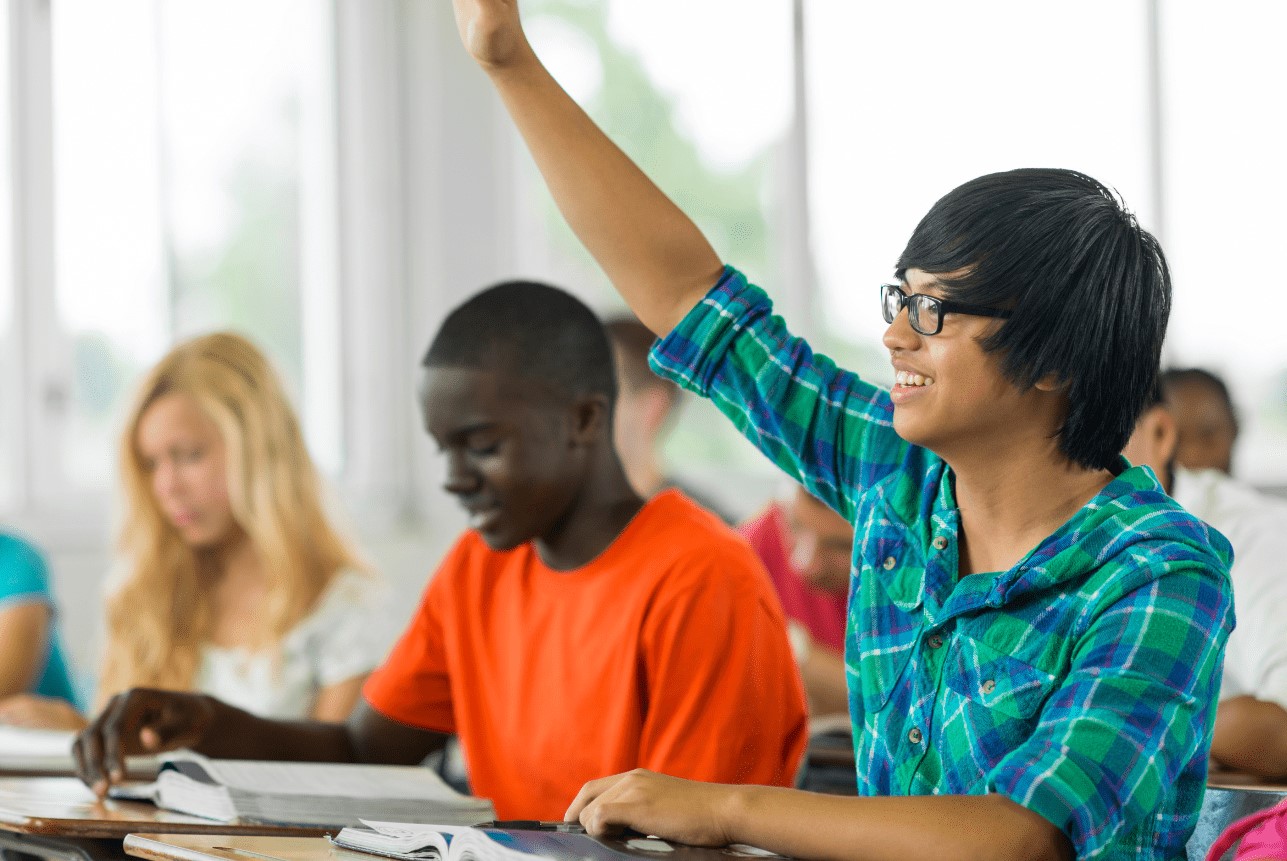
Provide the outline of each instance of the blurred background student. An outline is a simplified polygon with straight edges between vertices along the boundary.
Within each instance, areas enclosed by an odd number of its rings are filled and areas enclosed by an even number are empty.
[[[1207,370],[1195,367],[1167,370],[1161,377],[1162,393],[1169,414],[1175,426],[1176,440],[1174,458],[1181,467],[1191,470],[1213,469],[1231,475],[1232,456],[1239,430],[1237,416],[1229,389],[1222,378]]]
[[[107,602],[107,642],[96,702],[100,709],[112,695],[133,687],[202,691],[262,716],[342,721],[356,702],[363,680],[384,656],[383,586],[331,522],[324,508],[320,481],[278,377],[260,351],[242,336],[219,332],[179,344],[144,378],[125,425],[119,453],[124,509],[118,544],[120,557]],[[23,696],[0,703],[0,720],[26,725],[77,728],[86,722],[65,698]]]
[[[666,470],[662,450],[668,432],[678,415],[682,393],[673,383],[654,374],[648,364],[648,354],[656,340],[655,335],[630,314],[608,319],[604,324],[611,343],[619,388],[613,428],[615,445],[631,485],[640,496],[647,500],[663,489],[675,488],[728,523],[734,522],[729,514],[706,494]]]
[[[1162,381],[1174,385],[1177,378],[1192,388],[1177,400],[1172,400],[1173,389],[1160,389],[1140,419],[1124,453],[1132,463],[1149,465],[1172,498],[1224,535],[1233,547],[1232,577],[1237,624],[1226,645],[1224,669],[1211,752],[1216,764],[1267,778],[1287,777],[1287,628],[1282,624],[1287,612],[1287,504],[1227,475],[1228,446],[1204,440],[1199,448],[1212,457],[1198,462],[1224,465],[1211,468],[1190,468],[1181,458],[1184,422],[1215,427],[1233,419],[1223,382],[1213,374],[1198,368],[1164,373]],[[1227,427],[1220,435],[1230,446],[1234,437]]]
[[[27,693],[69,701],[75,701],[75,694],[57,632],[55,608],[44,558],[34,546],[16,534],[0,529],[0,698]]]
[[[774,501],[738,529],[767,568],[788,619],[790,641],[805,687],[811,719],[837,714],[845,718],[844,727],[848,732],[848,705],[843,654],[851,557],[854,532],[851,524],[797,484],[784,501]]]

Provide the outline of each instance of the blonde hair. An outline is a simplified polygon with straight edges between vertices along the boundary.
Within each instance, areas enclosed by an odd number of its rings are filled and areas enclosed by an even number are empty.
[[[310,611],[331,579],[342,570],[365,569],[352,548],[327,518],[321,496],[321,482],[305,446],[298,421],[269,362],[249,340],[232,333],[214,333],[177,345],[142,381],[128,416],[119,450],[123,511],[118,540],[120,559],[117,582],[107,601],[107,645],[99,691],[100,706],[113,694],[139,685],[186,691],[194,685],[201,644],[209,638],[212,621],[210,594],[218,574],[209,555],[189,546],[163,516],[137,447],[138,427],[145,412],[167,394],[185,394],[216,424],[225,446],[228,494],[233,518],[253,544],[269,583],[256,642],[260,648],[275,644]]]

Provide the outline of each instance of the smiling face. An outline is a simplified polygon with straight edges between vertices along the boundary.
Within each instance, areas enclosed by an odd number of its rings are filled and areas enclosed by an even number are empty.
[[[239,531],[229,500],[224,442],[216,425],[188,395],[176,392],[158,397],[143,413],[138,423],[135,443],[139,463],[147,475],[156,504],[167,521],[189,546],[207,548],[223,544]]]
[[[997,355],[986,352],[979,342],[1001,324],[995,319],[958,313],[946,313],[940,333],[932,336],[921,335],[911,327],[906,309],[901,310],[882,338],[896,373],[892,392],[895,430],[906,440],[930,449],[949,461],[964,455],[992,452],[1001,457],[1007,446],[1023,440],[1053,449],[1052,436],[1058,428],[1064,406],[1054,381],[1045,381],[1023,393],[1003,375]],[[904,291],[947,298],[938,278],[917,268],[906,271]]]
[[[573,405],[559,405],[553,396],[542,397],[500,372],[466,368],[431,366],[422,371],[420,396],[425,428],[447,460],[447,476],[443,487],[469,512],[469,524],[493,550],[505,551],[558,530],[581,490],[589,467],[586,448],[576,436]]]

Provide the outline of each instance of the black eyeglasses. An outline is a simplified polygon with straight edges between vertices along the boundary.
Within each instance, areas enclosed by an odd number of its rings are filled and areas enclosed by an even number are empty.
[[[884,283],[881,287],[881,302],[883,315],[886,322],[892,324],[903,307],[907,307],[911,327],[920,334],[930,336],[938,334],[942,328],[944,314],[956,313],[997,318],[1009,318],[1012,311],[941,299],[927,294],[907,294],[897,285]]]

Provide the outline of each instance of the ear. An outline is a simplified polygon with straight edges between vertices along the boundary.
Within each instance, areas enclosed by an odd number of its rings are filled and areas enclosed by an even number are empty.
[[[1157,461],[1170,468],[1173,464],[1178,446],[1178,427],[1174,417],[1168,408],[1161,407],[1154,410],[1155,415],[1153,419],[1154,423],[1152,430],[1154,450],[1157,454]]]
[[[607,437],[609,424],[610,408],[607,396],[600,394],[589,394],[577,398],[569,408],[571,430],[570,435],[570,442],[575,446],[583,447],[591,445]]]
[[[672,393],[659,386],[651,386],[646,391],[641,412],[646,426],[651,436],[655,436],[666,422],[672,411],[674,404]]]
[[[1065,388],[1067,383],[1056,374],[1050,373],[1038,380],[1034,385],[1035,388],[1044,392],[1055,392]]]

